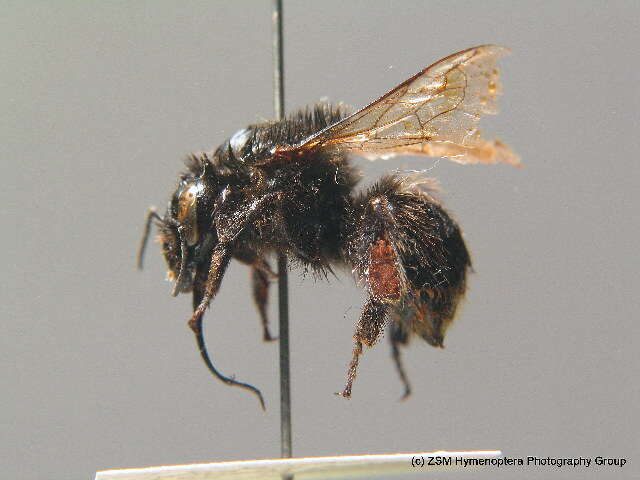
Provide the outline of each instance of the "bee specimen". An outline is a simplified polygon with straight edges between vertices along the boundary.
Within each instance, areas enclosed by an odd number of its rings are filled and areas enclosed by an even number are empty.
[[[256,392],[264,408],[262,396],[254,386],[220,374],[209,358],[203,337],[202,317],[217,293],[229,262],[234,259],[251,266],[253,295],[262,323],[263,339],[270,340],[266,309],[270,277],[274,277],[267,258],[274,253],[284,253],[290,260],[322,276],[336,266],[347,266],[367,289],[368,297],[358,320],[354,336],[355,343],[342,396],[350,397],[363,345],[373,346],[388,323],[393,356],[407,396],[411,390],[400,359],[400,348],[415,334],[434,347],[440,347],[466,286],[466,273],[472,264],[459,227],[434,196],[429,179],[417,177],[385,176],[363,193],[354,192],[360,175],[348,158],[352,154],[372,159],[404,155],[443,157],[459,163],[507,163],[519,166],[519,158],[503,142],[483,140],[476,125],[482,114],[496,113],[495,101],[500,89],[496,60],[508,51],[500,46],[483,45],[455,53],[426,68],[364,108],[348,116],[343,107],[322,103],[292,114],[283,120],[261,123],[239,130],[214,151],[191,154],[163,217],[150,208],[139,258],[140,263],[152,223],[155,219],[170,281],[174,281],[173,294],[192,292],[193,313],[188,323],[194,332],[202,356],[210,371],[223,382]]]

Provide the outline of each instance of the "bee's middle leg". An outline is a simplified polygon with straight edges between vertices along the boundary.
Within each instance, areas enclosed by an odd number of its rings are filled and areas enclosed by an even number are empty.
[[[256,264],[253,265],[251,274],[252,278],[252,286],[254,302],[258,311],[261,321],[263,332],[263,341],[272,341],[277,339],[277,337],[272,336],[270,332],[267,310],[269,290],[270,278],[276,276],[269,267],[266,260],[261,260],[262,264],[266,265],[266,268]]]
[[[273,272],[267,260],[260,254],[250,250],[237,250],[234,254],[235,259],[247,265],[251,268],[251,279],[253,300],[260,318],[263,332],[263,341],[272,341],[277,339],[277,337],[272,336],[270,332],[267,308],[268,304],[270,280],[273,278],[277,278],[277,274]]]

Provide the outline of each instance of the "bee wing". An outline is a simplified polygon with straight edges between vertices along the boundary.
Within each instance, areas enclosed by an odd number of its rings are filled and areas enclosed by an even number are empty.
[[[520,159],[509,147],[497,140],[487,140],[482,137],[477,127],[481,114],[497,114],[496,99],[500,93],[499,74],[495,61],[510,50],[494,45],[485,45],[468,49],[451,55],[426,68],[361,110],[321,131],[288,150],[293,152],[319,148],[333,148],[364,156],[372,159],[389,157],[401,154],[415,154],[433,157],[444,157],[459,163],[477,163],[494,164],[500,162],[519,165]]]

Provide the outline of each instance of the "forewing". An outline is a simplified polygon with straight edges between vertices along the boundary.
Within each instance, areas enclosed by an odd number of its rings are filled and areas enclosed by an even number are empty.
[[[485,45],[462,51],[445,58],[428,67],[363,109],[312,136],[292,150],[303,150],[321,148],[334,148],[358,154],[370,158],[384,158],[402,154],[414,154],[448,158],[459,163],[482,163],[491,164],[502,162],[519,165],[519,158],[509,147],[497,140],[488,141],[481,137],[477,124],[482,114],[497,114],[496,99],[500,93],[499,74],[495,61],[501,56],[508,53],[508,49],[493,45]]]

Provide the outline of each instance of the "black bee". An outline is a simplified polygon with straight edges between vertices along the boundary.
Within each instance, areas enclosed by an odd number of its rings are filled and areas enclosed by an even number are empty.
[[[263,338],[271,341],[266,312],[269,281],[274,275],[266,258],[280,252],[296,263],[322,276],[334,266],[348,266],[369,292],[355,331],[355,344],[345,386],[340,395],[349,398],[363,346],[374,346],[389,319],[393,357],[408,396],[410,387],[402,366],[399,349],[414,333],[434,347],[443,347],[443,339],[466,287],[466,273],[472,264],[459,227],[434,197],[428,178],[385,176],[363,193],[354,193],[360,175],[349,160],[350,153],[377,159],[403,154],[443,157],[461,163],[508,163],[519,166],[519,158],[503,143],[483,139],[476,127],[481,114],[496,113],[495,101],[500,89],[495,61],[508,50],[492,44],[465,50],[434,63],[358,112],[348,116],[343,108],[324,103],[292,114],[284,120],[252,125],[237,132],[214,151],[191,154],[164,216],[150,210],[139,258],[140,262],[152,222],[155,218],[170,280],[176,281],[172,294],[192,292],[194,312],[188,324],[195,333],[202,357],[213,374],[226,383],[254,391],[265,408],[260,392],[253,386],[222,375],[210,361],[203,338],[202,321],[205,311],[217,293],[231,258],[251,266],[254,299],[262,321]]]

